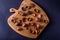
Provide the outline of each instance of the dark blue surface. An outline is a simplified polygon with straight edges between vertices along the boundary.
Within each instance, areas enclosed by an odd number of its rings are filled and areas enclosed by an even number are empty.
[[[49,16],[50,22],[48,26],[46,28],[42,33],[36,40],[60,40],[60,0],[32,0],[44,9],[44,10],[47,14]],[[31,40],[33,39],[26,38],[18,34],[10,28],[8,24],[7,25],[7,20],[10,15],[11,15],[13,14],[9,12],[9,9],[12,7],[18,9],[22,1],[23,0],[0,0],[0,40]]]

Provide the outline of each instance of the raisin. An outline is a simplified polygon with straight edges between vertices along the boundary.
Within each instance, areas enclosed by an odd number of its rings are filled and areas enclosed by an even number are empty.
[[[23,18],[22,21],[25,22],[26,22],[26,18]]]
[[[24,7],[27,8],[28,8],[28,6]]]
[[[22,26],[22,23],[18,23],[17,26]]]
[[[17,30],[20,31],[24,30],[22,29],[24,28],[19,28],[18,26]]]
[[[25,11],[27,11],[25,10],[29,7],[27,6],[21,8],[23,9],[21,10]]]
[[[38,22],[43,22],[43,19],[41,18],[36,18],[35,20]]]
[[[12,22],[17,26],[22,26],[22,21],[18,22],[16,21]]]
[[[35,19],[38,23],[40,20],[40,18],[35,18]]]
[[[32,18],[28,18],[28,21],[32,21],[33,19]]]
[[[23,23],[22,25],[24,28],[25,24],[25,23]]]
[[[24,27],[28,27],[30,25],[26,24],[25,25]]]
[[[41,32],[38,30],[35,31],[37,35]]]
[[[24,13],[21,13],[21,16],[26,16],[28,14]]]
[[[37,13],[40,13],[40,10],[36,9],[33,10]]]
[[[33,34],[37,34],[36,33],[35,31],[30,29],[29,32]]]
[[[15,23],[16,23],[16,20],[13,19],[12,22]]]
[[[35,14],[31,14],[35,17],[38,15],[34,13]]]
[[[36,26],[36,23],[29,23],[29,25],[34,26]]]
[[[44,15],[41,15],[41,19],[43,16]]]
[[[40,19],[40,22],[43,22],[43,19]]]
[[[26,10],[23,6],[22,9],[23,11],[27,11]]]
[[[26,27],[26,31],[27,30],[30,28]]]
[[[34,31],[32,31],[32,34],[36,34],[36,32]]]
[[[24,27],[28,27],[28,24],[23,23],[22,26]]]
[[[48,21],[46,20],[44,20],[44,23],[48,23]]]
[[[18,21],[21,23],[24,21],[20,20]]]
[[[38,23],[36,27],[38,30],[40,27],[40,25]]]
[[[17,26],[18,24],[18,22],[13,23]]]
[[[43,28],[44,27],[40,25],[36,25],[35,27],[35,31],[36,29],[37,31]]]
[[[25,12],[28,14],[32,14],[34,12],[30,11]]]
[[[38,24],[36,26],[36,30],[41,29],[42,29],[42,26]]]

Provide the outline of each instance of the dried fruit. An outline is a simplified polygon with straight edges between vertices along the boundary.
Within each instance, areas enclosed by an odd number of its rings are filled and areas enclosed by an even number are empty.
[[[36,9],[33,10],[37,13],[40,13],[40,10]]]
[[[31,18],[27,18],[28,21],[32,21],[34,19]]]
[[[21,10],[26,11],[28,7],[28,6],[25,6],[21,8],[23,9]]]

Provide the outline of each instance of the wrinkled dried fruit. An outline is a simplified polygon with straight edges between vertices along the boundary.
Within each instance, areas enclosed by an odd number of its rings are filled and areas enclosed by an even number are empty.
[[[36,9],[33,10],[37,13],[40,13],[40,10]]]
[[[22,31],[24,29],[19,27],[17,29],[18,31]]]
[[[21,10],[26,11],[28,7],[28,6],[26,6],[21,8],[23,9]]]
[[[28,18],[28,21],[32,21],[33,19],[32,18]]]

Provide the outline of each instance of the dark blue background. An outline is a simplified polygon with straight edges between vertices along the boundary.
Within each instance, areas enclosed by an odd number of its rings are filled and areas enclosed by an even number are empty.
[[[42,33],[36,40],[60,40],[60,0],[32,0],[44,9],[43,10],[47,13],[47,14],[50,20],[50,22],[48,26],[46,28]],[[11,15],[13,14],[9,12],[9,9],[12,7],[18,9],[22,1],[23,0],[0,0],[0,40],[33,40],[22,36],[18,34],[10,28],[8,24],[7,25],[7,20],[10,15]]]

